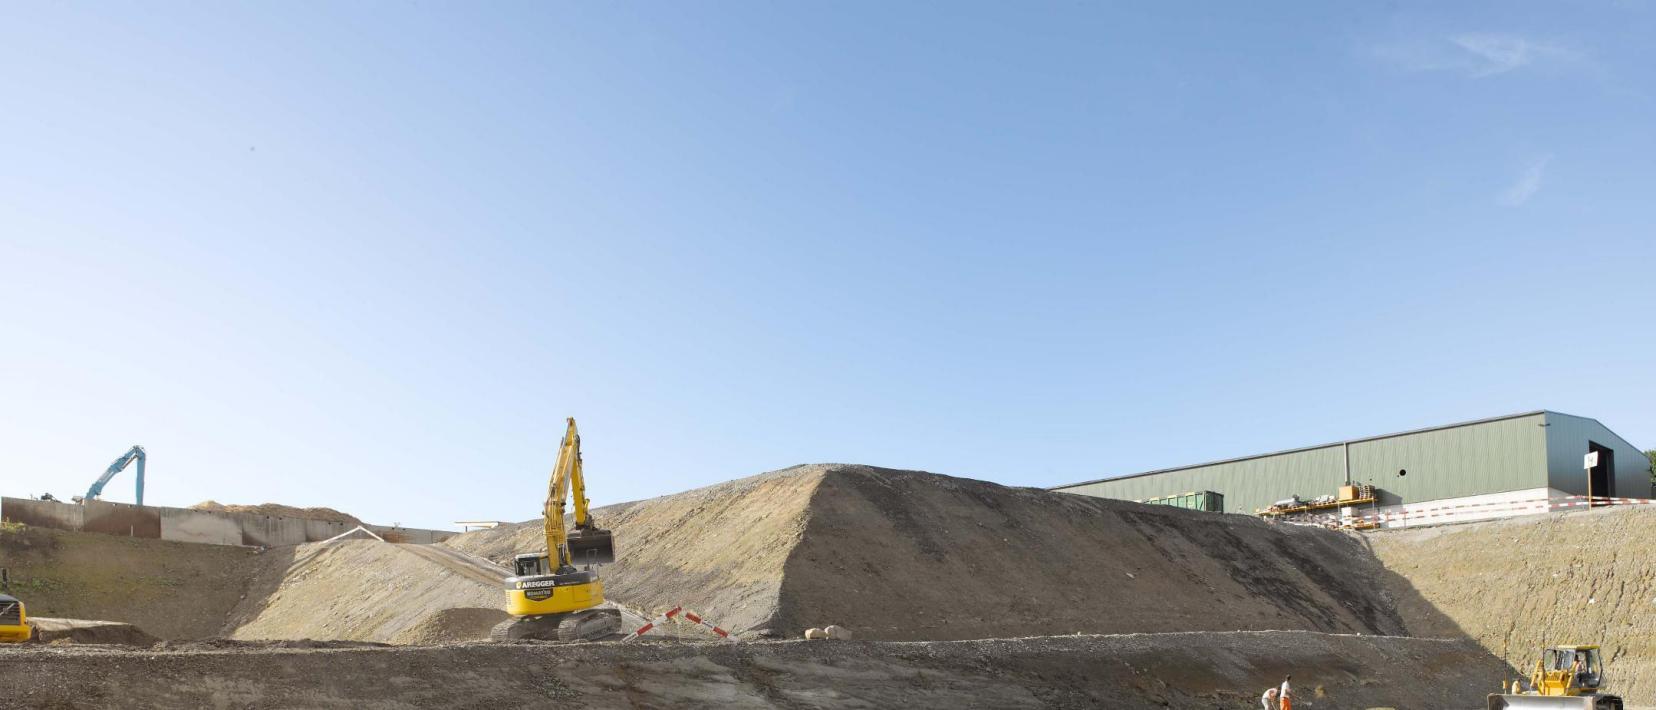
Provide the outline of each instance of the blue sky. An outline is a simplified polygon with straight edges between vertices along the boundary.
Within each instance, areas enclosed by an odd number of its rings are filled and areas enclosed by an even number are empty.
[[[535,516],[565,415],[580,418],[595,503],[651,497],[797,463],[835,461],[923,469],[1020,485],[1046,485],[1544,407],[1597,418],[1642,447],[1656,447],[1656,278],[1655,7],[1648,3],[683,4],[289,3],[8,5],[0,20],[0,494],[78,494],[131,443],[150,450],[148,501],[326,504],[384,524]],[[130,472],[105,497],[131,501]]]

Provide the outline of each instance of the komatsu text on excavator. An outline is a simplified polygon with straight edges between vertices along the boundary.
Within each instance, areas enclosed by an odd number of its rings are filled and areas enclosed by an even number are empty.
[[[604,602],[604,589],[596,566],[614,561],[612,533],[597,526],[590,516],[585,490],[579,436],[574,418],[568,418],[567,428],[551,478],[544,508],[546,551],[515,555],[513,575],[505,580],[509,618],[491,631],[492,640],[532,639],[569,641],[601,639],[618,633],[621,619],[618,609],[600,607]],[[565,529],[565,508],[572,489],[574,504],[573,529]]]

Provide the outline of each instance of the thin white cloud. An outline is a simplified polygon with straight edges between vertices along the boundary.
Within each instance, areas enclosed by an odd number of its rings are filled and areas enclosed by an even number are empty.
[[[1503,205],[1514,207],[1525,204],[1541,189],[1546,168],[1552,156],[1544,156],[1528,165],[1510,186],[1499,195],[1498,200]]]
[[[1467,33],[1425,41],[1418,40],[1381,45],[1372,50],[1373,55],[1381,61],[1408,71],[1421,72],[1452,72],[1472,78],[1492,77],[1525,68],[1554,68],[1581,61],[1584,57],[1578,52],[1561,44],[1533,40],[1520,35],[1496,33]]]
[[[1452,43],[1471,55],[1472,62],[1468,68],[1473,77],[1491,76],[1512,71],[1539,61],[1574,59],[1574,52],[1556,44],[1535,42],[1520,36],[1493,34],[1464,34],[1449,38]]]

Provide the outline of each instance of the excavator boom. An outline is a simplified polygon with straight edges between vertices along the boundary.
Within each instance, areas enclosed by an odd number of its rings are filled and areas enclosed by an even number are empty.
[[[135,445],[112,463],[101,476],[89,488],[82,500],[95,500],[99,498],[106,484],[116,475],[135,462],[136,487],[135,504],[143,506],[145,463],[147,455],[141,446]]]
[[[589,513],[589,501],[586,497],[579,435],[575,420],[570,417],[549,485],[549,491],[544,507],[544,529],[549,559],[554,569],[591,564],[607,564],[614,561],[613,538],[609,532],[595,527]],[[574,503],[574,525],[572,530],[565,527],[566,506],[572,492]]]

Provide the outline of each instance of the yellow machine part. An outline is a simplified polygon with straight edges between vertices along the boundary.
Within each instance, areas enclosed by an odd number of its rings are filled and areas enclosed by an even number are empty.
[[[604,602],[604,590],[602,581],[597,579],[587,583],[564,585],[553,587],[551,595],[541,600],[532,599],[529,595],[530,590],[516,589],[507,590],[507,612],[514,617],[533,616],[568,613],[591,608]]]
[[[14,604],[16,613],[15,624],[0,624],[0,643],[11,643],[28,641],[32,636],[32,629],[28,623],[26,607],[14,597],[6,595],[0,597],[0,608],[4,608],[9,612]],[[5,616],[11,616],[8,612]]]
[[[28,641],[32,636],[32,628],[25,623],[24,624],[15,626],[0,626],[0,643],[21,642]]]

